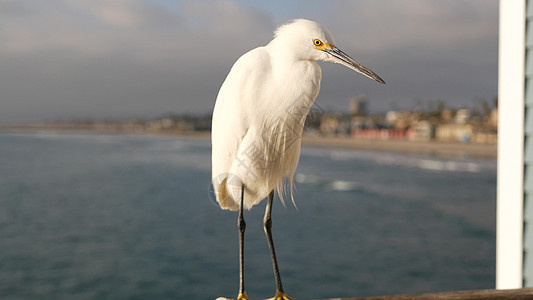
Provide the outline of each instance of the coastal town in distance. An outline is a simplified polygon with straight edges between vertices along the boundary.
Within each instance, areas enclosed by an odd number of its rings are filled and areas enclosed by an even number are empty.
[[[444,101],[434,101],[426,103],[425,108],[420,107],[410,110],[397,110],[391,109],[385,113],[371,113],[368,108],[368,100],[363,94],[349,100],[347,113],[328,113],[317,104],[310,109],[305,123],[303,143],[316,146],[324,145],[375,150],[395,150],[405,152],[448,154],[453,155],[467,155],[491,158],[496,158],[498,111],[497,99],[490,101],[479,99],[472,108],[447,108]],[[152,119],[131,119],[123,121],[109,120],[100,121],[88,120],[75,120],[25,124],[0,124],[0,129],[7,130],[66,130],[108,132],[139,134],[152,134],[208,137],[211,128],[211,115],[168,114],[161,117]]]

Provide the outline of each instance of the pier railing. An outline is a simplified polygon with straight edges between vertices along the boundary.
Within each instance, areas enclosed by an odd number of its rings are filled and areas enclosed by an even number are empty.
[[[502,290],[485,290],[463,291],[447,292],[433,293],[409,295],[378,296],[376,297],[344,298],[332,298],[327,300],[423,300],[421,299],[435,300],[500,300],[533,299],[533,288],[522,288],[524,289]]]

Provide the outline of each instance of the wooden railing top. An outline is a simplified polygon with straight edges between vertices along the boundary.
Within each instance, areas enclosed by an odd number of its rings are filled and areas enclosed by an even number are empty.
[[[533,288],[522,288],[524,289],[502,290],[481,290],[467,291],[447,292],[433,293],[410,295],[401,295],[385,296],[371,297],[349,298],[332,298],[328,300],[412,300],[423,300],[421,299],[435,300],[500,300],[533,299]]]

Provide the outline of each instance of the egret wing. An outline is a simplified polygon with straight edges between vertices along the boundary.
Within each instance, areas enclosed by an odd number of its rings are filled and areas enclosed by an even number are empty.
[[[217,200],[223,209],[238,210],[238,201],[235,201],[227,189],[228,182],[234,180],[240,180],[240,178],[232,178],[232,174],[229,173],[232,165],[236,162],[239,151],[251,125],[251,111],[260,97],[261,86],[265,79],[264,77],[268,70],[270,63],[268,54],[262,46],[243,55],[233,66],[222,86],[217,97],[213,114],[212,129],[212,179]]]

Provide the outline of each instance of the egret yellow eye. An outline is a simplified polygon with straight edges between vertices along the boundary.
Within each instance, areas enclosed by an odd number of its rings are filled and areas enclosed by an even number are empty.
[[[323,45],[322,41],[321,41],[318,39],[314,39],[313,42],[315,46],[319,47]]]

